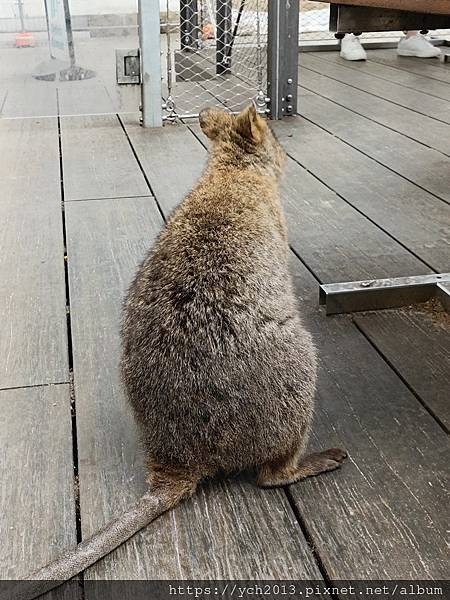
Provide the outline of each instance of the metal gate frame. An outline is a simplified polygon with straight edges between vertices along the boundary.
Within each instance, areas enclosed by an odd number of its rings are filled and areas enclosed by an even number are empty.
[[[161,66],[160,21],[160,5],[159,0],[138,0],[138,14],[141,68],[141,91],[142,125],[146,127],[162,127],[162,91]]]
[[[298,42],[299,24],[299,0],[269,0],[268,31],[268,91],[270,115],[271,119],[278,119],[297,113],[298,56],[299,50]]]
[[[269,118],[278,119],[297,113],[298,49],[299,0],[268,0],[268,33],[267,56],[268,85],[267,96]],[[141,65],[142,124],[145,127],[159,127],[163,125],[162,108],[162,88],[160,28],[160,0],[138,0],[139,18],[139,30]],[[181,37],[183,45],[192,46],[195,42],[191,31],[183,31]],[[188,16],[192,11],[191,0],[180,0],[180,10]],[[219,69],[227,68],[227,64],[218,64]],[[231,0],[227,0],[230,9],[226,14],[231,14]],[[198,24],[193,22],[193,28],[198,28]],[[223,53],[223,48],[217,50]]]

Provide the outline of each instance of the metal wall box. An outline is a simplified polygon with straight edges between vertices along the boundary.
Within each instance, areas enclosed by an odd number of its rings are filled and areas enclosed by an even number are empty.
[[[116,79],[118,84],[141,84],[140,54],[138,49],[116,49]]]

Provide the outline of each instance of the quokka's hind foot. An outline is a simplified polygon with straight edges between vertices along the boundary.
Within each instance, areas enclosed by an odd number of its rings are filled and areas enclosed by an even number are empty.
[[[172,507],[182,499],[186,499],[190,497],[195,493],[197,485],[201,478],[201,476],[191,470],[175,467],[163,466],[150,459],[147,462],[148,475],[146,480],[150,487],[150,491],[155,494],[161,494],[167,499]]]
[[[321,452],[313,453],[300,459],[300,461],[295,461],[295,455],[281,462],[269,463],[262,465],[259,471],[257,482],[260,487],[274,487],[286,485],[297,482],[308,477],[315,476],[325,472],[334,470],[340,467],[347,455],[344,450],[337,448],[331,448]]]

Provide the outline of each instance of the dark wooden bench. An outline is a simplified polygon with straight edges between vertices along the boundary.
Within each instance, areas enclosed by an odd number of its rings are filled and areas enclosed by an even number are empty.
[[[331,5],[330,16],[330,31],[334,31],[342,34],[352,32],[357,33],[365,31],[429,30],[450,28],[450,0],[428,0],[424,1],[416,0],[347,0],[343,3],[338,0],[329,0]]]

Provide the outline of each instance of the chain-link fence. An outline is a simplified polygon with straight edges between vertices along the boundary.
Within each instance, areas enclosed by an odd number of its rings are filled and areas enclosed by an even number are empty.
[[[226,108],[232,112],[238,111],[253,99],[262,113],[266,109],[267,63],[268,0],[181,0],[176,5],[166,0],[166,8],[162,25],[163,37],[162,41],[164,112],[164,119],[187,118],[197,116],[199,111],[206,105]]]
[[[328,33],[329,23],[329,4],[321,2],[317,2],[304,0],[300,0],[299,33],[299,37],[300,41],[327,39],[333,39],[333,35]]]
[[[164,119],[196,117],[201,108],[207,105],[226,108],[233,112],[238,111],[251,100],[255,100],[261,112],[266,111],[267,70],[268,4],[269,0],[162,0],[165,5],[162,21]],[[299,0],[299,49],[335,47],[336,41],[334,33],[329,31],[330,7],[329,3],[307,0]],[[400,31],[362,32],[361,41],[395,42],[404,34]],[[432,31],[431,36],[448,35],[448,30]]]

